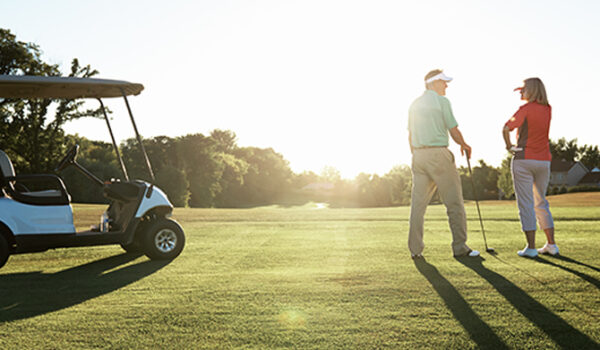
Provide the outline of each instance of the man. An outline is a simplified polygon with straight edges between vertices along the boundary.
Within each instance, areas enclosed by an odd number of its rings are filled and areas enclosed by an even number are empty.
[[[448,132],[456,143],[461,146],[461,154],[466,154],[470,158],[471,148],[464,140],[452,112],[449,100],[445,96],[447,85],[453,78],[448,77],[440,70],[433,70],[425,76],[426,91],[412,103],[409,109],[409,120],[408,124],[410,148],[413,156],[412,165],[412,187],[410,221],[408,245],[413,259],[421,258],[424,247],[423,237],[424,223],[424,215],[428,204],[437,189],[441,199],[447,209],[449,223],[453,238],[452,247],[454,256],[462,256],[475,257],[479,256],[479,251],[471,250],[466,244],[467,234],[466,217],[462,193],[461,181],[454,162],[454,156],[447,148],[449,143]]]

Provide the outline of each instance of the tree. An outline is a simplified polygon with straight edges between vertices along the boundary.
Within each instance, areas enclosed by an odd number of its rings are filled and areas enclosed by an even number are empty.
[[[198,133],[177,138],[177,145],[178,153],[181,158],[183,168],[188,178],[190,195],[189,204],[192,207],[212,207],[216,196],[221,190],[219,183],[224,167],[218,152],[216,142],[211,138]]]
[[[238,148],[237,143],[237,137],[235,133],[229,130],[224,130],[216,129],[211,132],[210,137],[215,141],[216,145],[216,150],[220,152],[226,153],[230,153],[230,154]]]
[[[390,179],[373,174],[375,175],[367,176],[368,181],[360,181],[363,183],[359,183],[359,192],[362,198],[359,199],[359,203],[361,207],[386,207],[392,205],[392,185]]]
[[[239,206],[253,206],[271,204],[280,202],[285,199],[291,193],[292,173],[287,160],[280,154],[274,151],[272,148],[262,149],[254,147],[238,148],[233,154],[238,158],[244,160],[248,165],[247,172],[244,176],[243,181],[243,185],[239,186],[236,191],[230,193],[239,199]]]
[[[354,200],[359,207],[374,207],[376,202],[373,189],[371,185],[372,175],[365,173],[360,173],[355,177],[354,182],[356,189],[356,198]]]
[[[58,65],[49,65],[41,60],[41,52],[38,46],[32,43],[27,43],[16,40],[16,36],[11,33],[10,30],[0,28],[0,74],[7,75],[59,75]]]
[[[153,171],[155,174],[164,167],[171,167],[182,168],[181,162],[178,156],[177,145],[177,141],[166,136],[157,136],[152,138],[143,138],[142,140],[144,147],[150,161]],[[122,156],[126,166],[130,179],[141,179],[147,181],[151,181],[150,174],[146,166],[142,150],[137,138],[130,138],[121,143]]]
[[[321,171],[320,176],[323,180],[334,184],[342,179],[341,174],[339,170],[332,166],[325,166]]]
[[[472,168],[473,178],[473,185],[469,179],[468,181],[469,175],[468,170],[463,167],[459,168],[463,191],[463,197],[467,199],[474,199],[476,194],[476,199],[498,199],[498,191],[497,182],[498,184],[499,171],[493,167],[487,165],[483,160],[479,160],[479,166],[474,167]],[[473,192],[473,187],[475,187],[475,194]]]
[[[411,199],[412,183],[412,175],[410,167],[404,165],[400,166],[397,166],[391,169],[384,177],[390,180],[391,184],[391,205],[406,205],[410,204]]]
[[[311,171],[305,171],[299,174],[294,174],[291,185],[293,189],[301,189],[307,185],[321,181],[320,176],[315,173]]]
[[[583,145],[585,146],[579,148],[580,154],[580,160],[586,167],[590,171],[596,167],[600,167],[600,151],[597,145],[595,146],[587,145]]]
[[[568,162],[572,162],[575,161],[579,153],[579,149],[576,143],[578,139],[574,139],[567,142],[565,138],[561,138],[556,142],[549,140],[550,151],[553,159],[559,160],[563,159]]]
[[[249,164],[244,160],[238,158],[232,154],[222,152],[218,152],[218,157],[223,166],[222,174],[219,180],[219,185],[220,191],[215,196],[214,203],[216,207],[236,207],[240,205],[240,202],[236,195],[244,184],[244,177],[248,172]]]
[[[235,207],[239,205],[239,199],[235,195],[244,183],[244,176],[247,174],[249,165],[246,161],[235,156],[235,151],[238,150],[237,141],[237,137],[235,133],[229,130],[224,130],[216,129],[211,132],[210,137],[215,143],[215,149],[219,161],[222,165],[222,172],[218,184],[219,191],[215,194],[214,205],[218,207]]]
[[[497,169],[492,166],[488,166],[483,160],[479,160],[479,165],[473,169],[473,175],[476,185],[479,184],[481,192],[477,192],[478,198],[485,199],[498,199],[498,189],[497,185],[499,173]]]
[[[165,192],[174,206],[181,207],[185,207],[188,203],[190,196],[188,179],[178,149],[178,140],[165,136],[158,136],[151,138],[142,140],[155,175],[155,184]],[[121,146],[124,162],[126,163],[128,174],[131,180],[136,179],[141,179],[151,182],[150,175],[146,167],[142,151],[137,139],[132,138],[124,141]]]
[[[66,122],[83,117],[101,117],[101,109],[89,110],[82,110],[83,100],[21,99],[1,99],[0,104],[0,130],[3,136],[0,140],[0,146],[12,159],[18,173],[47,173],[52,171],[65,152],[65,135],[63,127]],[[41,59],[41,52],[38,46],[34,44],[17,41],[15,36],[8,30],[0,29],[0,73],[14,75],[61,76],[58,65],[52,65],[45,62]],[[99,73],[88,66],[82,67],[77,59],[73,59],[69,76],[74,77],[90,77]],[[57,103],[52,119],[48,115],[53,103]]]
[[[511,169],[511,162],[512,156],[507,156],[502,162],[501,166],[499,169],[497,184],[498,189],[500,190],[503,198],[508,199],[513,198],[514,194],[514,190]]]
[[[243,184],[243,176],[247,173],[248,165],[245,161],[226,151],[232,152],[238,149],[235,143],[235,134],[230,131],[216,130],[211,134],[215,135],[216,139],[199,134],[188,135],[174,139],[166,136],[159,136],[148,139],[143,139],[143,143],[153,168],[156,179],[155,183],[166,192],[173,204],[177,206],[206,207],[236,207],[240,199],[236,197],[236,189]],[[123,157],[128,167],[130,178],[137,179],[151,180],[144,163],[141,148],[136,139],[128,139],[122,145]]]
[[[188,189],[189,183],[188,183],[186,174],[183,170],[173,166],[165,166],[156,171],[156,185],[167,194],[168,197],[174,206],[179,207],[186,207],[190,197],[190,193]]]

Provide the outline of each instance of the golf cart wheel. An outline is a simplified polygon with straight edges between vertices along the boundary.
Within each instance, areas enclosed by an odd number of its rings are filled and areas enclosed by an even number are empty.
[[[9,252],[9,248],[8,243],[5,237],[1,234],[0,235],[0,268],[5,265],[8,259],[10,254]]]
[[[143,235],[142,242],[144,253],[145,255],[154,260],[170,260],[175,258],[182,252],[185,242],[185,235],[180,225],[175,221],[168,219],[159,219],[149,225]]]

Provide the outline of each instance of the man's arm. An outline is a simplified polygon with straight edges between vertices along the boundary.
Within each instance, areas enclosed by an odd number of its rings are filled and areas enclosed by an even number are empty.
[[[411,154],[413,153],[412,138],[411,133],[409,130],[408,136],[408,140],[411,152]]]
[[[465,142],[463,137],[462,134],[458,128],[459,127],[455,127],[449,130],[449,131],[452,138],[461,148],[461,155],[464,155],[466,151],[467,158],[470,159],[471,155],[471,147]]]

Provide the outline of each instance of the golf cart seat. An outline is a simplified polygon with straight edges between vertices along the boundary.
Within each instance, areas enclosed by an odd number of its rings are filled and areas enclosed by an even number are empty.
[[[24,204],[37,205],[70,205],[70,198],[62,181],[58,176],[49,174],[33,175],[16,175],[11,161],[6,153],[0,150],[0,187],[13,199]],[[32,186],[38,190],[32,191],[28,189],[27,185]]]
[[[113,181],[104,185],[104,196],[110,199],[118,200],[124,202],[130,202],[135,201],[139,199],[143,193],[144,187],[140,184],[128,182]]]

